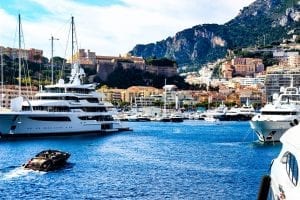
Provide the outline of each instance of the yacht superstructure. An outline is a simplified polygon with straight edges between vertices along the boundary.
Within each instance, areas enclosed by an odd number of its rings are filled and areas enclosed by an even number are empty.
[[[274,101],[271,103],[267,104],[261,109],[260,113],[256,115],[251,119],[250,123],[251,127],[255,132],[261,142],[275,142],[279,141],[284,132],[288,129],[293,125],[297,125],[300,119],[300,98],[299,89],[293,86],[292,82],[290,87],[280,89],[282,93],[278,96],[279,95],[273,95]]]

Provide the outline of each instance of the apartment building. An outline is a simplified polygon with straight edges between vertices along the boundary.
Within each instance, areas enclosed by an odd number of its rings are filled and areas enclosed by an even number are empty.
[[[293,68],[295,68],[300,67],[300,55],[298,54],[294,54],[296,55],[292,55],[288,57],[288,65]]]
[[[0,96],[0,98],[3,98],[0,101],[1,102],[1,106],[5,108],[10,108],[11,99],[15,98],[15,97],[19,96],[19,87],[15,85],[4,85],[3,88],[2,96]],[[36,93],[38,92],[38,88],[36,87],[32,87],[22,86],[21,89],[21,96],[27,97],[29,99],[33,98]]]

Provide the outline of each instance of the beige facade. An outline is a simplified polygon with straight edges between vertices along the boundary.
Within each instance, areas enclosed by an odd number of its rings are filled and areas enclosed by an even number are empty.
[[[258,73],[260,73],[264,71],[264,66],[262,60],[263,59],[249,58],[235,58],[230,61],[227,61],[222,64],[222,69],[221,67],[222,74],[224,78],[229,79],[233,78],[235,76],[243,76],[241,77],[249,76],[253,76]]]
[[[31,62],[40,63],[42,62],[43,52],[43,50],[36,49],[32,48],[28,49],[21,49],[20,52],[21,58],[22,58]],[[3,55],[5,55],[9,57],[10,59],[14,59],[19,57],[19,49],[17,48],[13,48],[0,46],[0,52],[3,52]]]
[[[10,108],[11,99],[15,98],[15,97],[19,96],[19,87],[15,85],[4,85],[3,91],[2,93],[1,106],[5,108]],[[30,99],[37,93],[38,89],[37,87],[31,87],[22,86],[21,89],[21,96],[28,97],[26,98]],[[0,97],[1,99],[1,95]]]
[[[125,95],[126,91],[125,89],[121,89],[111,88],[103,87],[98,90],[98,92],[104,93],[103,94],[105,95],[105,99],[103,100],[111,102],[116,101],[120,101],[124,102],[125,100]]]
[[[248,58],[236,58],[232,59],[232,64],[235,70],[235,74],[237,75],[246,76],[253,76],[256,72],[260,72],[264,70],[263,69],[262,59]]]
[[[225,79],[231,79],[232,77],[234,68],[233,67],[231,64],[231,62],[227,61],[222,64],[222,69],[221,67],[222,74]]]
[[[142,86],[132,86],[128,88],[127,89],[125,95],[125,101],[128,102],[132,102],[135,98],[136,97],[148,97],[154,95],[158,95],[162,93],[162,91],[163,90],[152,87]]]
[[[288,59],[288,64],[289,66],[294,68],[299,67],[300,67],[300,55],[292,55],[294,56],[289,56]]]

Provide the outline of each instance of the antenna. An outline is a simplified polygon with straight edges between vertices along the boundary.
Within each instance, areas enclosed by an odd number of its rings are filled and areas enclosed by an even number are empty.
[[[51,84],[53,84],[53,41],[56,40],[60,40],[58,38],[54,38],[52,35],[50,41],[51,39]]]

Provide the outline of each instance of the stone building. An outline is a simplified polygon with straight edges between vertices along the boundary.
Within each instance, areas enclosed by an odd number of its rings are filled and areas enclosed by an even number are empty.
[[[43,50],[36,49],[32,48],[28,49],[21,49],[21,58],[22,58],[31,62],[40,63],[42,63],[43,54]],[[0,54],[2,51],[3,55],[9,56],[8,57],[11,59],[15,59],[19,57],[19,49],[17,48],[13,48],[0,46]]]
[[[117,57],[111,56],[96,56],[97,62],[97,74],[100,78],[101,80],[106,81],[108,76],[118,67],[122,67],[124,69],[128,69],[132,68],[137,69],[154,74],[159,75],[163,75],[167,77],[169,77],[177,75],[177,67],[175,66],[162,66],[146,65],[144,59],[140,57],[136,57],[127,55],[125,56],[121,56]]]
[[[248,58],[234,58],[233,60],[232,58],[232,63],[231,63],[234,68],[234,75],[247,76],[252,76],[256,73],[258,73],[264,71],[264,66],[262,62],[262,59]]]

